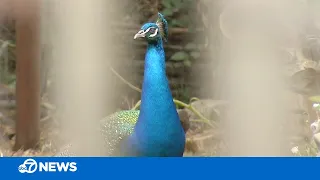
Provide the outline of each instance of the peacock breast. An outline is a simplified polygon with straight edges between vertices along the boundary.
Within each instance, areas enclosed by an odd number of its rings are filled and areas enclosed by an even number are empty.
[[[139,126],[135,128],[135,132],[133,133],[133,137],[135,137],[138,151],[144,156],[182,156],[184,151],[185,143],[185,133],[181,125],[178,114],[173,112],[171,115],[164,116],[166,115],[164,114],[156,116],[150,121],[154,123],[147,123],[143,126]],[[165,123],[157,118],[166,118],[166,123]],[[144,118],[143,114],[140,118]]]

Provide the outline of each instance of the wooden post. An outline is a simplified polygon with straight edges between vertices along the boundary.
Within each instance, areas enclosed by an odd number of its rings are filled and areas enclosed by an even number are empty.
[[[16,66],[17,84],[16,90],[17,100],[16,138],[16,142],[13,150],[34,148],[38,144],[39,138],[40,98],[40,69],[39,65],[40,53],[40,0],[15,0],[14,8],[16,21],[16,40],[17,44],[16,46],[17,62]]]

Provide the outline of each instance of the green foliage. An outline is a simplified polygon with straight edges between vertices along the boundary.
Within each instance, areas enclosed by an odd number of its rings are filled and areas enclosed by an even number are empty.
[[[193,43],[188,43],[183,49],[183,50],[176,52],[170,57],[170,60],[175,61],[183,61],[184,65],[188,67],[191,67],[193,61],[199,58],[201,55],[199,51],[199,49],[197,45]]]
[[[187,85],[181,84],[181,86],[178,90],[179,96],[180,96],[180,100],[184,102],[191,102],[190,97],[190,91],[189,87],[185,86]],[[177,105],[179,109],[181,108],[185,108],[184,107],[178,104]],[[184,61],[187,62],[189,61]]]
[[[193,52],[190,52],[190,56],[194,59],[196,59],[200,57],[200,52],[195,51],[191,51]]]
[[[320,103],[320,96],[313,96],[309,97],[309,100],[315,103]]]
[[[165,17],[168,23],[170,30],[174,30],[176,28],[182,28],[181,34],[185,35],[185,32],[192,34],[189,37],[193,38],[192,33],[195,30],[203,27],[203,22],[198,20],[202,18],[198,8],[199,1],[191,0],[162,0],[158,1],[152,0],[141,0],[137,1],[124,1],[128,3],[123,3],[123,5],[127,10],[128,17],[132,18],[138,17],[140,24],[155,18],[156,12],[161,12]],[[191,42],[186,45],[172,55],[169,60],[177,62],[183,62],[184,66],[191,67],[194,60],[199,58],[200,54],[198,44],[200,43]],[[183,41],[183,43],[187,41],[189,42],[193,40],[188,38]]]
[[[162,0],[161,3],[162,7],[162,11],[163,15],[167,18],[169,25],[169,26],[176,27],[188,27],[192,21],[190,21],[191,17],[192,17],[194,12],[196,12],[192,10],[196,7],[194,5],[195,1],[193,0]]]
[[[170,59],[174,61],[179,61],[188,60],[189,58],[189,54],[187,52],[183,51],[179,51],[175,53],[171,56],[171,57]]]
[[[189,51],[193,50],[197,48],[197,45],[192,43],[188,43],[185,47],[185,49]]]
[[[291,152],[293,153],[293,156],[300,157],[304,157],[309,156],[313,157],[316,156],[318,150],[316,145],[314,141],[311,142],[311,143],[300,146],[294,147],[293,150],[295,147],[296,151]]]
[[[14,68],[12,64],[15,64],[11,57],[12,56],[14,45],[10,43],[12,42],[6,41],[2,41],[2,42],[0,45],[0,83],[4,84],[11,88],[13,88],[15,87],[16,77],[14,70]]]

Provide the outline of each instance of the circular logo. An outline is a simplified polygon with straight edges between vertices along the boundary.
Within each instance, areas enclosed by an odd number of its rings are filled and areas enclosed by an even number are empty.
[[[18,169],[20,173],[25,173],[27,171],[27,167],[23,164],[19,166]]]
[[[18,169],[20,173],[34,173],[37,169],[37,164],[35,160],[33,159],[28,159],[24,161],[24,163],[19,166]]]

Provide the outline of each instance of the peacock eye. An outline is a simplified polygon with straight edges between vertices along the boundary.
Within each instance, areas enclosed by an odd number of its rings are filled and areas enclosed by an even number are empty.
[[[155,33],[156,28],[155,30],[155,28],[152,28],[148,31],[152,34]]]

